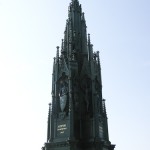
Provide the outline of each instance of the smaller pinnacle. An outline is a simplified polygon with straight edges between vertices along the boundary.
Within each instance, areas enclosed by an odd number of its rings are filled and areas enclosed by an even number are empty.
[[[61,51],[63,51],[63,50],[64,44],[63,46],[64,42],[62,38],[62,40]]]
[[[59,46],[55,47],[57,48],[56,57],[58,61],[59,59]]]
[[[88,34],[88,44],[90,44],[90,34]]]

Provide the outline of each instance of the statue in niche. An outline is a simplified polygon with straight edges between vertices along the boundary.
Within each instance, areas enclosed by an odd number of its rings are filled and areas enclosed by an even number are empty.
[[[60,89],[59,93],[60,101],[60,107],[62,112],[64,112],[65,106],[66,108],[67,99],[68,89],[68,85],[66,81],[61,81],[60,84]]]

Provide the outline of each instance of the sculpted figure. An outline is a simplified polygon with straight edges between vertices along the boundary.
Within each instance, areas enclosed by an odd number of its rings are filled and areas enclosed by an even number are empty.
[[[60,107],[62,112],[64,112],[64,110],[66,106],[67,100],[68,88],[68,84],[64,81],[62,81],[60,85],[60,90],[59,94],[60,100]]]

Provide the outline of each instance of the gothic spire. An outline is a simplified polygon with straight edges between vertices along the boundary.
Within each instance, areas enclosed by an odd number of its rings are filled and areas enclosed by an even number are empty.
[[[99,52],[93,52],[93,46],[90,38],[90,34],[87,35],[87,28],[86,23],[85,16],[80,5],[78,0],[71,0],[68,10],[68,16],[64,33],[64,39],[62,39],[61,46],[56,46],[56,56],[54,59],[52,79],[52,104],[49,105],[48,121],[47,130],[47,142],[42,150],[69,149],[67,150],[78,149],[86,149],[93,150],[100,149],[113,150],[114,146],[110,143],[108,135],[108,131],[107,116],[106,110],[105,101],[102,97],[102,91],[100,61]]]
[[[86,27],[86,23],[85,19],[84,14],[82,11],[81,5],[80,5],[78,0],[72,0],[69,6],[68,11],[68,18],[66,22],[66,26],[64,34],[64,47],[63,51],[66,52],[66,56],[70,57],[74,52],[77,53],[78,57],[81,54],[87,55],[88,54],[87,47],[87,36]]]

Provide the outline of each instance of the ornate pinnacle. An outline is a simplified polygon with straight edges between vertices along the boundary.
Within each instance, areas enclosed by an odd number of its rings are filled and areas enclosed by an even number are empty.
[[[48,121],[47,134],[47,143],[49,141],[50,137],[50,127],[51,115],[51,103],[49,103],[49,108],[48,117]]]
[[[88,43],[90,46],[91,41],[90,43],[90,34],[88,34]]]
[[[57,61],[59,61],[59,46],[55,47],[57,48],[56,57]]]
[[[61,52],[63,52],[64,48],[64,40],[62,39]]]
[[[107,100],[103,99],[102,101],[103,105],[102,105],[103,107],[103,111],[104,115],[108,115],[106,113],[106,108],[105,101]]]

